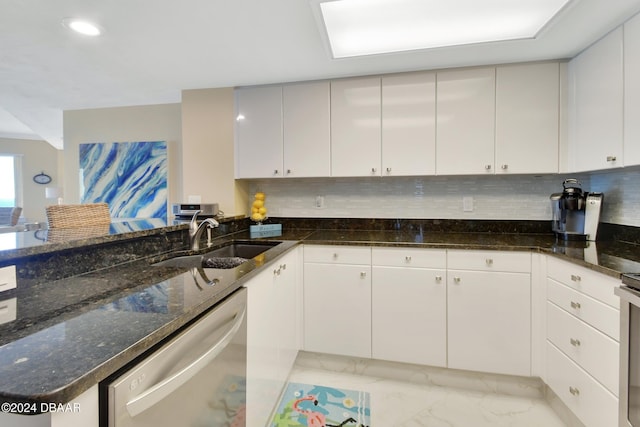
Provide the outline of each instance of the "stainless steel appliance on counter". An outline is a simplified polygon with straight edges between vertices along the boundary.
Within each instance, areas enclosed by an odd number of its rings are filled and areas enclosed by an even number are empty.
[[[640,427],[640,274],[623,274],[622,278],[623,286],[614,290],[621,300],[620,309],[620,358],[619,427]]]
[[[560,238],[566,240],[585,240],[596,241],[598,227],[604,194],[592,192],[582,191],[581,184],[577,179],[566,179],[563,183],[563,193],[554,193],[550,197],[552,212],[552,231]]]
[[[219,207],[218,203],[189,203],[185,204],[177,203],[173,203],[171,212],[173,216],[180,217],[190,218],[198,211],[198,217],[214,217],[219,215]]]
[[[192,325],[117,378],[101,385],[107,397],[108,427],[207,426],[213,427],[232,426],[245,426],[246,380],[246,325],[247,291],[243,288],[237,291]]]

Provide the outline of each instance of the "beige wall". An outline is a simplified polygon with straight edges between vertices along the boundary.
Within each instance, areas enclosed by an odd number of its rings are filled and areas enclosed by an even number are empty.
[[[53,201],[45,199],[45,185],[38,184],[33,181],[33,176],[42,172],[52,177],[52,182],[47,186],[62,186],[62,179],[59,173],[59,163],[62,157],[62,151],[58,150],[45,141],[37,140],[5,139],[0,137],[0,154],[20,155],[22,159],[22,174],[23,178],[22,187],[23,209],[22,216],[26,222],[42,222],[46,221],[45,206]]]
[[[168,203],[181,198],[182,181],[181,176],[182,155],[181,104],[165,104],[159,105],[64,111],[64,126],[64,203],[78,203],[80,199],[79,188],[79,144],[84,143],[109,142],[162,141],[167,141],[168,157]]]
[[[234,88],[215,89],[188,90],[182,91],[182,110],[183,156],[182,160],[183,184],[182,202],[189,202],[189,196],[200,196],[202,202],[217,202],[226,215],[246,215],[248,210],[247,183],[234,181]]]

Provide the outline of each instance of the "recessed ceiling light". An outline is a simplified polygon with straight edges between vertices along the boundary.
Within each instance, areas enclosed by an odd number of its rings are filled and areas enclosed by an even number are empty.
[[[488,42],[534,38],[556,14],[566,6],[571,0],[404,0],[310,0],[316,16],[328,40],[333,57],[338,58]]]
[[[78,33],[89,36],[99,36],[101,33],[101,29],[95,24],[89,21],[81,19],[75,18],[65,18],[62,22],[64,26]]]

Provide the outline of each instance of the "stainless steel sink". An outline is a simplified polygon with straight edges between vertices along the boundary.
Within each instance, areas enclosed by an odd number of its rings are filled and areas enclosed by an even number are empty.
[[[192,268],[203,268],[226,269],[234,268],[249,260],[274,247],[281,242],[262,242],[258,243],[248,242],[230,242],[222,246],[211,250],[203,254],[176,256],[153,264],[151,265],[159,267]]]

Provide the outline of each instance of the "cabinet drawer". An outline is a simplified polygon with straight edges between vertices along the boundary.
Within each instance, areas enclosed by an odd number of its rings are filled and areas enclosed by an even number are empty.
[[[528,252],[512,252],[490,251],[477,251],[449,250],[447,254],[448,269],[512,272],[520,272],[531,273],[531,254]]]
[[[552,279],[547,278],[547,298],[561,308],[592,326],[617,341],[619,341],[620,319],[620,314],[618,310],[584,294],[576,291]]]
[[[576,318],[572,316],[549,301],[547,307],[547,339],[607,388],[611,393],[618,395],[619,371],[619,344],[615,341]]]
[[[9,299],[0,301],[0,324],[7,323],[16,320],[17,312],[17,298],[13,298]]]
[[[576,290],[592,297],[606,304],[619,309],[619,298],[614,294],[613,289],[620,286],[621,281],[577,265],[557,259],[550,256],[547,259],[547,276]]]
[[[17,284],[16,277],[16,267],[13,265],[0,268],[0,292],[8,291],[8,290],[16,288]]]
[[[304,245],[304,262],[311,263],[349,264],[371,265],[371,247],[347,246]]]
[[[587,427],[618,426],[618,399],[572,361],[552,344],[547,341],[547,377],[546,381],[549,386],[559,397]]]
[[[372,250],[372,264],[379,266],[402,267],[431,268],[446,268],[446,251],[437,249],[398,248],[388,248],[374,247]]]

